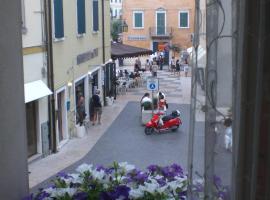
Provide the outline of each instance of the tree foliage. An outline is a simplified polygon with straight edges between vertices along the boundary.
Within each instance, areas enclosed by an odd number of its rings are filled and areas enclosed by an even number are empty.
[[[113,41],[118,41],[119,34],[122,32],[121,27],[121,20],[112,20],[111,27],[111,37]]]

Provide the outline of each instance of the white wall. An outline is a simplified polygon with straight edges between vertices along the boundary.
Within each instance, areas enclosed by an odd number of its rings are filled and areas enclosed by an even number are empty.
[[[25,24],[27,31],[25,35],[24,33],[22,37],[23,41],[23,47],[27,47],[38,46],[42,44],[42,27],[41,23],[42,21],[41,19],[42,15],[40,11],[41,11],[41,7],[40,0],[24,0],[25,4]]]
[[[41,73],[43,65],[44,65],[44,56],[43,58],[44,53],[39,53],[35,54],[26,55],[23,57],[24,71],[24,82],[26,83],[38,80],[42,80],[45,84],[46,82],[46,77],[44,78],[42,78],[42,73]]]
[[[117,18],[121,17],[120,16],[119,13],[120,15],[120,10],[121,12],[122,13],[121,9],[122,11],[122,1],[124,0],[122,0],[120,4],[119,1],[120,0],[117,0],[117,3],[115,3],[115,0],[112,0],[113,2],[110,1],[110,5],[112,12],[112,16],[115,16],[115,10],[117,10]]]

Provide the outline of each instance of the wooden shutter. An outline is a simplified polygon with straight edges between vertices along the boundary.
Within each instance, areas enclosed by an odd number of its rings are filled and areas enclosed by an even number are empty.
[[[99,29],[99,11],[98,0],[93,0],[93,31],[98,31]]]
[[[180,27],[188,27],[188,13],[186,12],[181,12],[180,15]]]
[[[55,38],[63,38],[64,36],[64,30],[63,13],[63,1],[61,0],[54,0],[54,22],[55,34]]]
[[[77,22],[78,34],[82,34],[86,32],[85,29],[86,29],[85,26],[85,0],[77,0]]]
[[[135,16],[135,27],[142,27],[142,13],[135,13],[134,18]]]

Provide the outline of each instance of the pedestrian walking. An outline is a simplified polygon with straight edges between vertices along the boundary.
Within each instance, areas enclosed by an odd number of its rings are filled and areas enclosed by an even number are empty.
[[[164,60],[163,56],[160,54],[159,59],[159,64],[160,70],[163,70],[163,66]]]
[[[102,106],[100,98],[100,90],[97,89],[95,93],[92,97],[92,104],[94,113],[93,117],[93,121],[92,125],[95,125],[96,121],[98,121],[98,124],[101,124],[102,107]]]
[[[84,120],[86,116],[85,107],[84,97],[81,95],[78,100],[78,103],[76,107],[76,124],[79,124],[81,127],[83,124]]]
[[[173,56],[170,62],[171,70],[172,74],[175,74],[176,66],[175,59]]]
[[[186,64],[184,67],[185,77],[187,77],[189,69],[189,66]]]
[[[145,68],[146,71],[149,71],[150,69],[150,63],[149,59],[146,59]]]
[[[157,77],[158,66],[156,62],[154,60],[152,67],[152,76]]]
[[[180,71],[180,63],[179,59],[177,59],[176,64],[176,74],[180,77],[181,76]]]
[[[139,57],[135,60],[135,66],[137,63],[138,69],[139,70],[141,70],[141,61]]]

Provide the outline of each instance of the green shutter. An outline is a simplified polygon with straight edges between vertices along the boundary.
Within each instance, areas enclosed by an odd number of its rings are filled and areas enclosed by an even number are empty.
[[[93,0],[93,31],[98,31],[99,29],[99,11],[98,0]]]
[[[78,34],[82,34],[86,32],[85,29],[86,29],[85,26],[85,0],[77,0],[77,22]]]
[[[188,13],[180,13],[180,27],[188,27]]]
[[[63,1],[61,0],[54,0],[54,18],[55,38],[63,38],[64,36],[64,30],[63,13]]]
[[[165,33],[165,13],[157,13],[157,35],[164,35]]]
[[[143,27],[142,22],[142,13],[136,13],[134,14],[135,20],[135,27],[139,28],[142,27]]]

